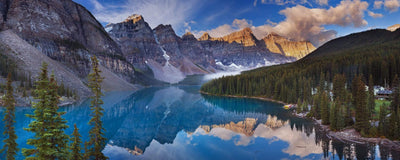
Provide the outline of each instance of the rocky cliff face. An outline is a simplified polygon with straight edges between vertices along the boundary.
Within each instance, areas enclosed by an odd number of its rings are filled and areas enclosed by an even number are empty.
[[[400,28],[400,24],[396,24],[391,26],[390,26],[386,29],[393,32]]]
[[[130,64],[126,62],[122,55],[122,52],[116,43],[112,40],[99,22],[94,18],[90,12],[80,5],[70,0],[37,0],[33,1],[21,0],[0,0],[0,21],[2,30],[10,29],[19,36],[52,59],[60,62],[77,75],[82,78],[86,77],[90,70],[90,64],[89,60],[91,55],[97,55],[105,66],[122,76],[128,80],[132,80],[134,69]]]
[[[256,39],[249,27],[242,30],[220,38],[213,38],[208,33],[204,33],[198,40],[190,33],[186,33],[182,37],[178,37],[173,29],[170,25],[160,25],[152,30],[141,15],[132,15],[124,21],[120,23],[107,25],[106,30],[113,39],[118,43],[121,48],[125,58],[136,67],[149,73],[153,74],[156,79],[171,83],[175,83],[183,79],[186,75],[203,74],[214,72],[218,70],[239,69],[269,65],[289,62],[302,57],[312,51],[314,47],[308,42],[298,42],[290,41],[286,39],[272,38],[267,37],[263,40]]]
[[[118,43],[122,50],[123,54],[128,61],[136,67],[147,73],[151,73],[156,79],[171,83],[176,83],[182,80],[187,75],[209,73],[209,63],[206,61],[210,58],[204,58],[206,53],[196,51],[192,53],[196,48],[192,48],[197,44],[191,44],[198,41],[193,37],[187,37],[183,39],[177,36],[170,25],[160,25],[153,30],[149,26],[140,15],[132,15],[124,21],[120,23],[107,25],[106,29],[112,38]]]
[[[274,64],[284,63],[296,60],[292,57],[287,57],[283,55],[270,52],[266,47],[265,44],[255,38],[250,28],[246,28],[242,30],[220,38],[211,37],[208,33],[204,33],[202,37],[199,38],[199,41],[204,49],[211,52],[219,68],[226,69],[237,69],[257,67]]]
[[[272,33],[263,38],[262,40],[269,51],[291,57],[296,57],[294,58],[299,59],[305,56],[310,53],[316,49],[310,42],[306,41],[292,41],[286,38],[281,36],[274,33]]]
[[[147,70],[148,66],[145,63],[147,59],[152,59],[159,63],[165,63],[165,61],[162,55],[163,55],[155,38],[153,31],[140,15],[132,15],[124,21],[120,23],[114,24],[108,24],[105,28],[108,32],[111,37],[118,43],[122,51],[125,58],[132,64],[136,67],[142,70]]]

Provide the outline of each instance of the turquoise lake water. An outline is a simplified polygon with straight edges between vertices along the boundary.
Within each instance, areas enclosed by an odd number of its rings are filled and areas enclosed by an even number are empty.
[[[112,160],[148,159],[177,160],[199,160],[272,159],[341,159],[384,159],[388,158],[400,159],[399,154],[373,144],[352,144],[330,139],[315,125],[311,121],[294,117],[290,115],[289,111],[283,109],[281,104],[252,99],[219,97],[202,95],[198,92],[201,86],[173,86],[169,87],[158,87],[148,88],[135,92],[116,92],[108,93],[103,97],[105,113],[103,118],[104,126],[108,143],[102,152]],[[87,124],[90,117],[89,100],[79,105],[74,105],[60,108],[68,113],[64,116],[68,121],[69,128],[66,132],[71,135],[73,129],[73,124],[77,124],[83,137],[83,141],[87,140],[89,128]],[[19,148],[27,148],[26,141],[34,135],[22,129],[32,121],[24,115],[33,112],[29,107],[18,107],[16,115],[16,126]],[[0,122],[0,132],[4,131],[3,122]],[[0,115],[3,116],[3,108],[1,108]],[[18,159],[24,158],[20,153]],[[5,137],[0,136],[1,141]]]

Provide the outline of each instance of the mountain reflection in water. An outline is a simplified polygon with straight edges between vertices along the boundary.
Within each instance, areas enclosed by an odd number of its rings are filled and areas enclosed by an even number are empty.
[[[345,158],[354,159],[384,159],[390,157],[394,159],[400,158],[397,153],[373,144],[354,144],[328,139],[318,126],[316,126],[310,121],[291,116],[289,112],[283,109],[281,104],[251,99],[208,96],[199,94],[199,86],[173,86],[171,87],[156,87],[144,89],[134,93],[130,92],[118,92],[108,93],[103,97],[105,113],[103,119],[106,136],[109,141],[103,152],[112,159],[266,159],[299,159],[321,159],[325,157],[332,159],[341,159]],[[64,117],[68,120],[68,125],[77,124],[85,142],[89,130],[88,125],[90,110],[89,106],[90,102],[86,101],[82,105],[63,107],[67,113]],[[18,107],[17,112],[16,127],[18,135],[19,148],[30,147],[25,144],[27,139],[34,135],[23,130],[31,121],[23,115],[33,112],[30,108]],[[72,128],[68,128],[67,133],[72,134]],[[18,159],[24,158],[20,153]]]

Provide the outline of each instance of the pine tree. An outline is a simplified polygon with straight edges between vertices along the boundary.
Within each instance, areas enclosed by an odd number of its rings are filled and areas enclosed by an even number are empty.
[[[390,111],[391,115],[389,119],[390,131],[389,129],[388,137],[392,139],[398,139],[400,138],[398,135],[399,130],[400,130],[398,126],[399,122],[398,120],[399,118],[398,112],[400,107],[400,92],[399,79],[397,75],[395,75],[395,77],[392,82],[393,93],[391,95],[391,99],[392,101],[390,105]]]
[[[25,128],[25,130],[35,133],[34,139],[28,139],[27,144],[35,147],[31,149],[23,149],[23,154],[29,159],[67,159],[68,157],[67,145],[69,137],[64,133],[64,129],[68,128],[66,120],[61,117],[66,112],[58,112],[58,102],[57,85],[53,74],[49,81],[48,77],[47,64],[43,63],[42,67],[41,72],[36,83],[36,87],[35,92],[37,96],[34,98],[39,101],[33,105],[34,111],[34,115],[26,115],[29,117],[35,119],[29,124],[29,128]]]
[[[336,121],[337,121],[336,124],[336,130],[340,130],[342,129],[346,126],[345,121],[345,117],[346,113],[345,113],[346,111],[343,105],[339,105],[339,103],[336,107],[336,118],[337,116]]]
[[[103,159],[107,159],[109,158],[103,155],[102,150],[106,144],[106,139],[104,136],[104,130],[101,118],[103,115],[104,109],[100,106],[104,103],[101,99],[102,94],[101,89],[101,83],[103,79],[100,74],[101,72],[99,69],[99,63],[96,57],[94,56],[91,58],[92,62],[92,71],[89,75],[89,86],[94,94],[91,98],[91,103],[92,117],[89,122],[92,127],[89,132],[89,136],[90,140],[87,143],[87,152],[84,154],[88,154],[84,157],[88,157],[91,159],[101,160]]]
[[[49,104],[47,113],[49,113],[47,118],[49,122],[49,127],[48,131],[49,135],[48,139],[50,139],[51,147],[53,153],[52,155],[54,159],[66,159],[67,156],[68,158],[68,145],[69,137],[64,131],[70,126],[66,125],[67,121],[64,118],[60,117],[66,113],[67,112],[58,112],[59,107],[58,106],[59,102],[58,87],[53,73],[50,78],[49,90],[48,95],[49,93]]]
[[[33,115],[30,114],[26,115],[30,118],[34,119],[29,125],[29,127],[24,129],[35,134],[33,139],[28,139],[27,144],[35,147],[31,149],[22,149],[23,155],[30,159],[49,159],[53,156],[48,152],[52,150],[48,139],[44,138],[47,131],[48,126],[49,126],[48,122],[45,118],[45,113],[48,109],[49,98],[48,94],[49,84],[47,68],[47,63],[42,64],[41,72],[36,82],[35,97],[39,102],[34,103],[32,107],[34,110]]]
[[[387,108],[386,105],[381,105],[380,108],[379,118],[379,122],[378,131],[380,135],[385,135],[385,124],[387,112],[386,109]]]
[[[364,134],[367,134],[369,130],[370,124],[369,126],[369,121],[368,117],[369,113],[367,112],[366,99],[367,95],[366,94],[365,87],[365,83],[362,81],[361,76],[356,76],[353,80],[352,90],[353,92],[353,103],[355,107],[356,111],[356,117],[355,115],[356,120],[355,129],[360,132]]]
[[[374,88],[373,79],[372,75],[369,76],[368,89],[368,101],[367,106],[368,104],[367,110],[368,108],[369,114],[368,119],[372,119],[372,117],[375,112],[375,103]]]
[[[70,147],[72,152],[71,155],[70,159],[77,160],[83,160],[83,157],[81,151],[81,142],[82,144],[80,137],[82,136],[79,133],[79,131],[75,123],[74,125],[74,130],[72,134],[73,138],[72,136],[72,142]]]
[[[298,113],[298,114],[302,112],[302,109],[303,105],[299,97],[297,104],[296,112]]]
[[[322,124],[326,125],[329,124],[329,102],[328,104],[329,99],[326,92],[323,92],[321,96],[320,105],[321,110],[321,114]]]
[[[337,102],[333,102],[331,105],[330,112],[329,120],[330,124],[330,129],[334,131],[337,130],[337,117],[338,119],[337,115],[336,108],[339,108],[339,106]]]
[[[15,126],[14,128],[15,120],[15,100],[13,94],[13,89],[12,85],[11,74],[9,73],[7,78],[6,93],[4,101],[5,101],[4,105],[6,110],[5,111],[4,119],[3,120],[5,124],[5,129],[3,133],[6,138],[2,141],[5,143],[2,149],[6,151],[6,159],[9,160],[14,160],[18,150],[17,146],[19,145],[16,142],[17,136],[15,132]]]

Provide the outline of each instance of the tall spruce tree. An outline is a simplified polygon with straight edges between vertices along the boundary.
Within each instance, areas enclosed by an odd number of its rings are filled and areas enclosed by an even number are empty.
[[[4,121],[5,125],[5,129],[3,133],[6,139],[3,140],[4,144],[3,149],[6,153],[6,159],[9,160],[14,160],[18,150],[17,146],[19,145],[16,142],[17,136],[15,132],[15,126],[14,128],[15,120],[15,100],[13,94],[13,89],[12,85],[11,74],[9,73],[7,78],[6,91],[5,97],[4,99],[5,113],[3,121]]]
[[[33,139],[28,139],[27,144],[35,147],[31,149],[23,149],[23,153],[27,158],[25,159],[58,159],[62,160],[68,158],[68,151],[67,145],[69,137],[64,132],[64,130],[69,127],[66,125],[67,121],[60,116],[66,113],[64,112],[58,112],[59,97],[57,93],[57,84],[55,80],[54,75],[51,76],[50,81],[48,77],[47,64],[43,62],[41,72],[36,83],[35,95],[38,95],[34,98],[38,100],[38,102],[33,104],[34,111],[32,115],[26,115],[31,118],[34,119],[25,130],[32,132],[35,134]]]
[[[385,133],[386,127],[385,129],[386,121],[387,112],[386,108],[387,108],[386,104],[380,106],[379,121],[378,131],[379,135],[386,135],[386,131]]]
[[[333,102],[332,104],[331,102],[330,114],[329,119],[330,125],[330,129],[334,131],[337,130],[337,117],[338,119],[337,115],[336,108],[340,108],[339,107],[337,102]]]
[[[364,134],[367,134],[370,126],[368,117],[369,113],[367,111],[366,99],[367,97],[365,89],[365,84],[362,80],[362,76],[356,76],[353,80],[352,88],[353,94],[353,103],[355,107],[355,111],[356,115],[355,116],[356,120],[355,129],[360,132]]]
[[[48,119],[49,123],[48,130],[48,139],[50,139],[51,147],[52,151],[52,158],[57,159],[65,159],[69,156],[68,149],[69,136],[65,133],[65,129],[66,129],[70,126],[66,125],[67,121],[64,118],[60,117],[66,113],[67,112],[58,112],[59,107],[58,106],[59,103],[58,86],[54,76],[54,74],[52,74],[50,78],[49,88],[48,92],[49,98],[49,105],[47,109],[46,113],[48,113],[46,119]]]
[[[326,92],[322,92],[320,103],[321,113],[320,113],[322,121],[322,124],[326,125],[329,124],[329,100],[328,96]]]
[[[392,82],[392,86],[393,92],[391,95],[391,99],[392,101],[390,105],[390,112],[391,114],[389,118],[389,123],[390,129],[388,135],[389,138],[394,139],[400,139],[399,134],[398,132],[400,131],[399,124],[399,114],[398,116],[400,105],[400,84],[398,76],[396,74]]]
[[[74,124],[74,130],[72,134],[72,142],[70,147],[71,153],[70,159],[75,160],[83,160],[83,157],[81,151],[81,134],[80,136],[79,131],[76,124]]]
[[[375,112],[375,104],[374,87],[373,79],[372,75],[369,76],[368,85],[368,104],[367,102],[368,107],[367,108],[369,112],[368,119],[372,119],[372,117]]]
[[[49,124],[45,115],[47,111],[48,113],[49,99],[48,92],[49,88],[49,84],[47,67],[48,65],[43,62],[40,75],[38,77],[38,81],[36,81],[36,88],[34,91],[36,96],[34,98],[38,101],[31,106],[34,110],[33,114],[29,114],[26,116],[33,119],[29,125],[29,127],[24,129],[35,134],[33,139],[28,139],[27,142],[28,145],[31,145],[35,148],[28,149],[24,148],[22,149],[23,155],[27,157],[26,159],[51,159],[52,155],[51,150],[51,143],[48,143],[49,141],[46,136]]]
[[[100,97],[104,95],[101,91],[101,83],[103,79],[100,74],[101,72],[99,68],[99,63],[97,58],[94,55],[91,59],[92,63],[92,72],[88,75],[89,81],[89,87],[93,94],[91,102],[92,117],[89,122],[89,125],[93,127],[89,130],[89,140],[86,145],[85,150],[86,150],[85,157],[98,160],[108,159],[102,152],[102,151],[106,144],[106,139],[104,136],[104,131],[103,124],[101,118],[103,115],[104,110],[101,106],[103,102]]]

